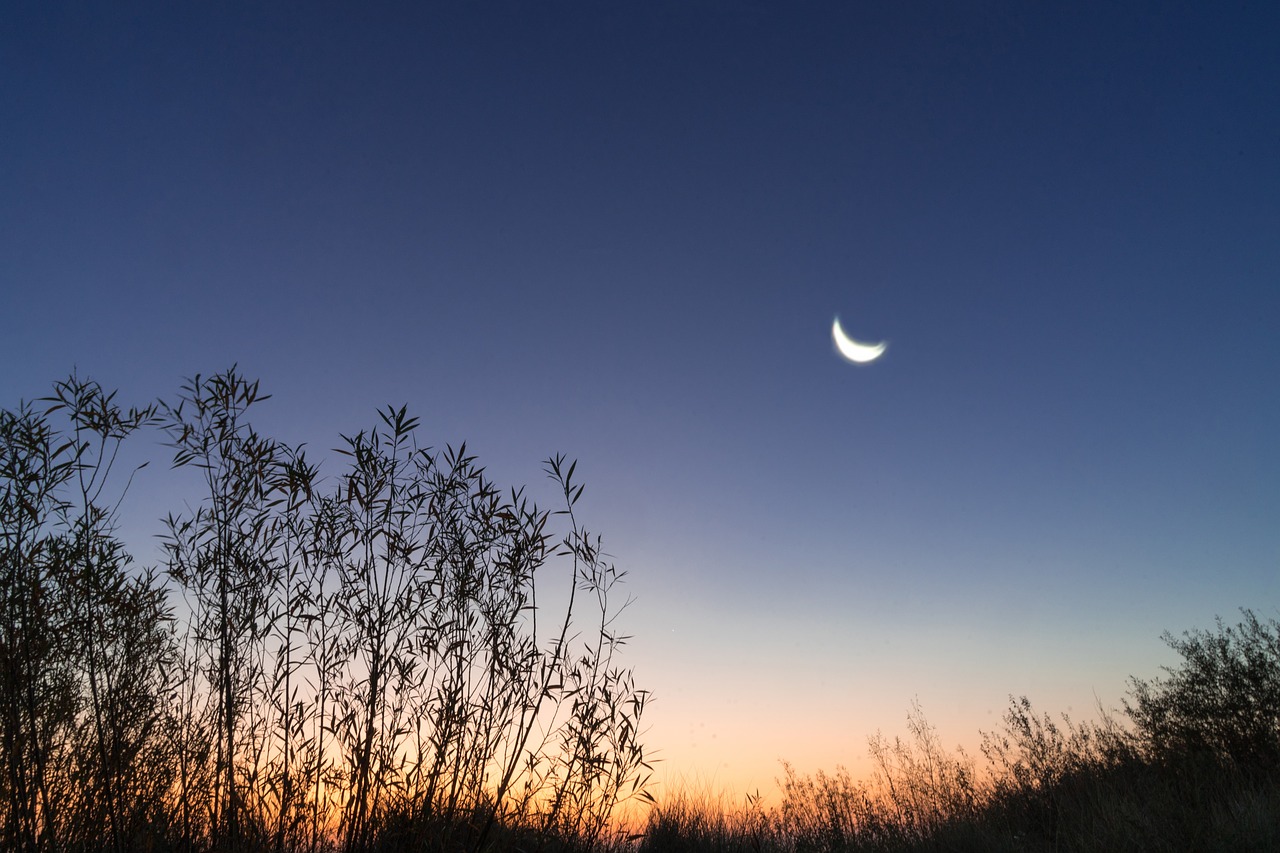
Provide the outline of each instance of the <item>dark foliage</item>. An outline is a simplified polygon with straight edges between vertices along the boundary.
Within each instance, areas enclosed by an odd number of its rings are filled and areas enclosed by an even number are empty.
[[[1184,633],[1180,638],[1167,633],[1164,640],[1182,657],[1182,664],[1164,679],[1132,681],[1132,701],[1125,706],[1145,750],[1155,759],[1171,763],[1214,761],[1226,763],[1243,772],[1271,777],[1280,769],[1280,625],[1274,620],[1263,621],[1246,609],[1238,626],[1226,626],[1218,618],[1215,632],[1198,630]]]
[[[540,509],[518,489],[500,491],[464,447],[436,452],[417,446],[417,421],[402,408],[382,411],[374,428],[343,439],[346,468],[327,484],[301,450],[256,433],[250,418],[267,396],[235,370],[187,382],[176,400],[124,412],[98,384],[73,378],[57,384],[52,397],[0,414],[0,849],[20,851],[291,851],[590,849],[618,841],[609,819],[618,803],[644,794],[649,770],[640,736],[647,695],[617,661],[622,644],[611,594],[622,577],[574,514],[584,487],[574,482],[575,466],[557,455],[546,463],[564,504],[556,512]],[[166,519],[164,572],[136,568],[113,533],[115,507],[124,494],[106,485],[120,442],[146,427],[160,427],[174,451],[173,466],[197,473],[202,497]]]
[[[540,509],[519,489],[499,490],[464,446],[435,451],[417,445],[417,421],[402,408],[382,411],[373,429],[343,438],[344,469],[327,482],[301,450],[256,434],[249,416],[266,396],[234,370],[189,382],[175,401],[125,411],[98,384],[69,377],[46,398],[0,414],[0,849],[20,851],[440,851],[637,849],[643,851],[1223,851],[1280,849],[1280,624],[1245,610],[1240,624],[1164,637],[1182,661],[1157,680],[1133,679],[1124,715],[1082,724],[1036,712],[1027,698],[1012,699],[1000,730],[983,734],[984,769],[962,752],[946,753],[918,707],[908,715],[909,739],[871,737],[872,777],[857,782],[843,769],[806,778],[787,767],[776,807],[750,796],[741,808],[681,795],[656,804],[645,790],[649,767],[639,734],[647,697],[616,659],[623,643],[610,596],[621,576],[574,514],[581,493],[572,464],[556,456],[546,464],[563,504],[556,512]],[[167,435],[177,467],[197,472],[203,497],[166,520],[164,571],[135,567],[115,532],[116,510],[128,485],[110,477],[121,442],[153,426]],[[652,804],[644,831],[628,839],[610,819],[629,797]]]
[[[651,810],[642,851],[976,851],[1271,851],[1280,849],[1280,775],[1277,771],[1280,626],[1246,611],[1240,625],[1165,637],[1184,660],[1161,681],[1133,680],[1124,722],[1107,714],[1089,725],[1036,713],[1027,698],[1012,699],[1000,730],[982,734],[986,771],[979,773],[963,753],[944,754],[917,707],[909,716],[910,742],[874,736],[868,745],[877,770],[866,782],[854,782],[846,771],[802,777],[786,766],[780,805],[763,809],[757,800],[735,810],[676,796]]]

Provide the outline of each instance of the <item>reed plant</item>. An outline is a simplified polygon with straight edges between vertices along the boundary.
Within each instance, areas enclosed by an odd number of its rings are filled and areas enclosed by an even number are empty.
[[[123,851],[163,816],[165,792],[147,766],[168,760],[162,738],[165,681],[176,673],[170,611],[156,572],[131,569],[129,556],[114,534],[116,511],[124,491],[113,492],[109,481],[121,442],[154,419],[153,407],[124,410],[98,384],[73,376],[55,384],[52,396],[0,412],[0,766],[0,848],[18,850],[85,848]]]
[[[269,395],[234,369],[185,382],[175,398],[123,412],[96,383],[70,378],[50,398],[0,413],[0,520],[3,524],[0,666],[0,847],[25,851],[171,849],[195,851],[484,850],[515,842],[553,849],[600,849],[619,840],[610,818],[619,802],[645,796],[650,765],[640,736],[648,696],[621,661],[619,572],[575,514],[583,492],[574,463],[555,455],[545,465],[563,505],[543,510],[519,488],[500,489],[464,445],[436,450],[418,445],[419,422],[400,407],[379,411],[374,427],[341,439],[342,470],[326,478],[303,450],[257,433],[252,418]],[[173,466],[197,473],[201,496],[163,519],[164,564],[158,569],[134,568],[113,527],[119,496],[106,485],[118,445],[135,432],[156,427],[173,451]]]

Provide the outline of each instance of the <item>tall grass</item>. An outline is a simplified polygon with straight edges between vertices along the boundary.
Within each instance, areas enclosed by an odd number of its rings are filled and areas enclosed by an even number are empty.
[[[418,445],[418,422],[403,409],[386,408],[371,429],[341,438],[344,469],[326,478],[301,450],[257,433],[251,419],[267,396],[234,369],[187,382],[174,399],[126,412],[98,384],[70,377],[49,398],[0,413],[0,570],[4,581],[0,607],[0,848],[25,851],[157,849],[310,851],[400,849],[485,850],[503,840],[584,849],[614,841],[609,817],[620,801],[644,795],[649,766],[640,735],[647,696],[620,661],[618,572],[574,513],[583,491],[572,463],[557,455],[546,462],[563,504],[553,512],[493,483],[465,446],[435,451]],[[112,531],[122,488],[105,485],[119,444],[143,429],[158,429],[173,450],[173,465],[196,472],[202,493],[163,520],[164,566],[137,570]]]
[[[641,851],[926,851],[1272,851],[1280,848],[1280,632],[1280,625],[1245,610],[1240,625],[1165,637],[1184,660],[1163,679],[1133,680],[1123,716],[1101,712],[1097,721],[1082,724],[1036,712],[1026,697],[1012,698],[999,729],[982,733],[982,764],[959,750],[945,751],[917,705],[908,715],[909,738],[889,740],[877,733],[867,744],[874,769],[869,778],[855,781],[845,769],[805,776],[784,764],[778,805],[765,808],[757,798],[729,810],[721,803],[677,793],[651,809]]]

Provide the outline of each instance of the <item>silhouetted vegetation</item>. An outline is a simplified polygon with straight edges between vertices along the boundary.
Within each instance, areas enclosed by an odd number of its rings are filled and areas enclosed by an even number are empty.
[[[0,846],[10,850],[85,849],[121,850],[167,815],[167,790],[152,768],[165,766],[172,754],[164,736],[167,692],[176,673],[169,607],[159,577],[151,570],[130,571],[129,557],[113,535],[107,481],[121,441],[150,420],[153,409],[123,411],[97,385],[72,378],[58,384],[41,411],[28,404],[0,412],[0,631],[0,763]],[[54,413],[64,416],[65,430],[49,425]]]
[[[464,446],[435,451],[417,446],[417,420],[388,407],[370,430],[341,438],[344,469],[326,479],[302,450],[257,434],[248,415],[266,396],[234,369],[187,383],[175,399],[127,411],[97,384],[71,376],[41,400],[0,414],[0,849],[19,851],[443,851],[522,850],[755,851],[1280,850],[1280,625],[1246,610],[1237,625],[1164,637],[1182,662],[1150,682],[1134,678],[1122,711],[1085,724],[1036,712],[1027,698],[1012,698],[1000,729],[982,734],[982,760],[944,749],[918,706],[908,714],[908,739],[870,738],[871,777],[856,781],[843,769],[806,777],[785,764],[776,805],[750,796],[740,808],[678,792],[657,804],[645,789],[650,767],[639,734],[647,697],[617,660],[615,585],[622,577],[573,513],[582,492],[573,465],[557,455],[545,465],[563,503],[555,512],[540,509],[518,489],[499,491]],[[111,475],[121,443],[141,430],[158,430],[173,451],[173,465],[198,473],[202,495],[163,521],[164,565],[137,568],[115,534],[118,508],[129,479]],[[651,804],[643,831],[627,838],[610,818],[629,797]]]
[[[1183,660],[1161,680],[1133,680],[1123,719],[1102,713],[1098,722],[1080,724],[1036,712],[1026,697],[1012,699],[999,731],[982,733],[983,767],[961,751],[945,752],[917,706],[908,717],[910,740],[870,738],[869,748],[875,769],[869,781],[854,781],[845,770],[805,777],[784,765],[780,804],[766,809],[756,797],[734,810],[679,795],[652,808],[641,848],[645,851],[1118,851],[1274,851],[1280,847],[1280,625],[1245,610],[1240,625],[1164,637]]]
[[[575,466],[557,455],[546,463],[564,504],[555,512],[541,509],[517,489],[500,491],[464,446],[435,452],[416,445],[417,421],[402,408],[382,411],[374,428],[342,439],[346,469],[326,481],[302,451],[255,432],[249,414],[266,396],[234,370],[189,381],[174,400],[125,411],[98,384],[73,377],[56,385],[53,396],[0,413],[0,570],[3,574],[0,620],[0,848],[7,850],[482,850],[519,843],[546,849],[586,849],[616,841],[609,819],[619,801],[644,796],[649,767],[639,734],[647,696],[617,659],[615,586],[622,577],[573,513],[584,488],[574,481]],[[204,495],[164,521],[165,564],[158,569],[136,569],[113,531],[123,484],[113,492],[108,477],[121,442],[142,428],[159,429],[173,450],[173,465],[198,472]]]

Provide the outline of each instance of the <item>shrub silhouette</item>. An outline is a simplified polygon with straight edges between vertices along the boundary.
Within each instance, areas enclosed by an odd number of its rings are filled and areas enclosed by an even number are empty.
[[[1124,715],[1101,714],[1096,722],[1080,723],[1036,711],[1027,697],[1011,697],[999,730],[981,733],[986,772],[978,771],[963,752],[945,753],[917,705],[908,713],[909,740],[870,737],[867,746],[875,768],[867,781],[853,780],[845,769],[805,776],[784,763],[780,802],[771,808],[750,797],[745,807],[710,814],[722,805],[676,793],[651,809],[641,851],[997,851],[1269,851],[1280,849],[1280,777],[1276,763],[1280,707],[1280,626],[1246,611],[1240,625],[1164,637],[1183,659],[1163,680],[1133,680]]]
[[[1235,626],[1225,626],[1221,618],[1216,619],[1216,631],[1190,630],[1178,638],[1166,632],[1163,639],[1182,657],[1182,665],[1166,669],[1168,678],[1146,681],[1132,678],[1132,701],[1124,703],[1142,744],[1152,757],[1168,761],[1206,759],[1226,762],[1248,772],[1274,774],[1280,761],[1280,625],[1274,620],[1260,620],[1251,610],[1242,610],[1243,620]]]
[[[327,482],[301,450],[256,433],[250,418],[267,395],[235,369],[186,382],[176,400],[125,412],[96,383],[67,379],[39,409],[25,403],[0,415],[0,848],[25,851],[154,849],[314,851],[391,849],[482,850],[503,838],[541,847],[588,848],[614,840],[608,820],[618,802],[645,793],[649,769],[640,733],[648,695],[619,663],[616,586],[623,577],[574,514],[584,488],[574,481],[576,466],[558,455],[546,462],[564,505],[554,513],[492,483],[465,446],[435,452],[417,446],[417,422],[404,408],[383,410],[373,428],[342,439],[346,469]],[[117,497],[104,487],[121,440],[155,425],[168,437],[175,467],[198,472],[203,499],[166,519],[164,572],[136,569],[112,534]]]
[[[98,384],[73,377],[55,384],[53,396],[0,413],[0,764],[0,846],[7,850],[82,849],[122,850],[162,816],[166,792],[152,770],[167,763],[163,731],[167,677],[173,673],[174,648],[169,630],[170,616],[161,583],[152,570],[130,571],[128,554],[113,535],[114,509],[107,482],[121,441],[152,420],[152,408],[122,410]],[[51,424],[56,415],[66,420],[64,429]]]

